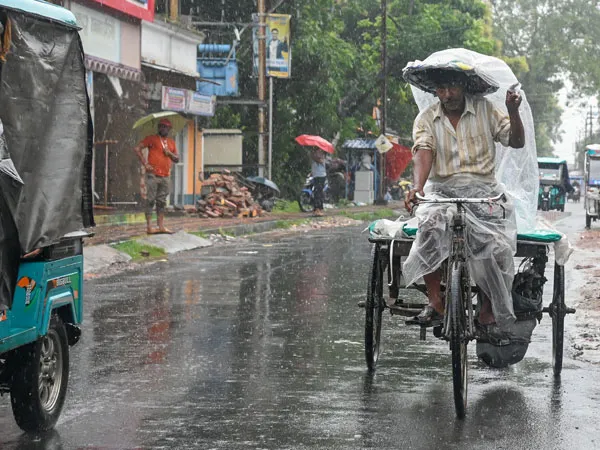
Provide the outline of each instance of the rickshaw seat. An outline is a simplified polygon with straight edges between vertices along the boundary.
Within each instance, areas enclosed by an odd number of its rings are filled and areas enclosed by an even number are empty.
[[[524,233],[518,233],[517,238],[518,241],[536,242],[545,243],[551,243],[556,242],[560,240],[562,236],[558,233],[551,230],[543,229],[537,229]],[[410,227],[404,226],[403,230],[406,235],[412,237],[416,235],[417,229],[416,227]]]

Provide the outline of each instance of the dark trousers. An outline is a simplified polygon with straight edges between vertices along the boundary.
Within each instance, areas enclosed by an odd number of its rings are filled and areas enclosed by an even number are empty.
[[[315,177],[313,179],[314,191],[313,189],[314,201],[314,208],[322,210],[323,209],[324,195],[324,189],[326,177]]]

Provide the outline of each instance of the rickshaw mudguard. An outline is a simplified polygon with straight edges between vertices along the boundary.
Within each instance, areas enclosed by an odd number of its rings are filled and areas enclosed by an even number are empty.
[[[81,255],[51,261],[21,262],[12,307],[2,313],[2,320],[0,324],[0,354],[26,344],[33,342],[47,333],[51,316],[55,312],[60,316],[64,323],[75,325],[81,324],[83,316],[83,259]]]

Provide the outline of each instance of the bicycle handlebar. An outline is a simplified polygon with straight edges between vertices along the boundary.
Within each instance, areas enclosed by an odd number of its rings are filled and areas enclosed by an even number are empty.
[[[502,193],[494,197],[482,198],[429,198],[422,196],[418,193],[416,193],[415,198],[420,201],[426,203],[488,203],[486,204],[496,203],[500,201],[505,202],[507,201],[506,195]]]

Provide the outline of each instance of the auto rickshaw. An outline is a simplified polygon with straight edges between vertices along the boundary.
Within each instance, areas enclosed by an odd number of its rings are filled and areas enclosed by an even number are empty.
[[[565,159],[560,158],[538,157],[539,179],[540,183],[538,201],[538,210],[546,211],[553,210],[557,210],[564,212],[567,194],[573,191],[569,178],[567,163]]]
[[[69,374],[69,348],[79,340],[83,311],[83,238],[90,235],[83,229],[93,225],[91,174],[93,133],[85,77],[84,57],[75,16],[64,8],[39,0],[0,0],[0,306],[0,393],[9,393],[14,417],[19,427],[26,431],[43,431],[52,428],[58,420],[66,397]]]
[[[592,221],[596,221],[600,216],[600,144],[591,144],[586,146],[585,150],[584,175],[584,204],[586,212],[586,228],[590,229]]]

